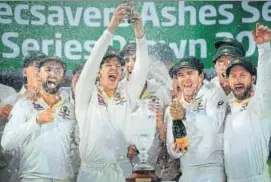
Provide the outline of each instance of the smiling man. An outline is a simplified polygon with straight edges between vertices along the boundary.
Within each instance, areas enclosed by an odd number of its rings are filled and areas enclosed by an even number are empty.
[[[4,149],[9,150],[19,148],[21,153],[20,160],[20,168],[19,173],[22,182],[70,182],[70,179],[73,175],[70,162],[70,149],[71,133],[75,124],[74,109],[73,105],[59,97],[58,90],[66,72],[66,65],[60,58],[54,57],[47,57],[39,63],[40,75],[42,86],[36,101],[31,101],[20,98],[14,106],[4,131],[1,143]]]
[[[144,86],[147,76],[148,69],[150,62],[148,55],[147,43],[142,28],[142,21],[139,13],[135,11],[135,22],[131,24],[135,32],[137,48],[136,53],[136,61],[134,69],[129,82],[123,84],[119,84],[122,77],[122,59],[115,53],[106,54],[107,49],[113,38],[113,33],[123,19],[128,17],[128,12],[129,6],[122,4],[115,11],[108,27],[103,33],[96,43],[82,71],[79,79],[75,88],[75,102],[76,116],[78,121],[80,138],[79,148],[81,159],[81,165],[78,180],[80,182],[92,181],[93,182],[122,182],[126,180],[120,167],[123,163],[129,162],[127,156],[127,149],[129,145],[128,139],[127,126],[131,118],[131,111],[134,104],[139,98]],[[96,85],[97,75],[99,80]]]
[[[230,66],[226,71],[231,89],[235,97],[229,103],[227,118],[225,122],[224,142],[225,169],[227,176],[227,182],[258,182],[271,181],[268,171],[267,158],[268,160],[268,143],[270,138],[271,124],[271,84],[270,80],[271,74],[271,49],[270,45],[271,35],[271,30],[264,26],[257,23],[256,31],[251,32],[258,47],[258,53],[257,81],[255,93],[252,91],[252,87],[255,82],[256,71],[252,64],[244,59],[237,58],[232,60]]]
[[[170,155],[175,158],[180,158],[181,164],[182,175],[178,182],[226,182],[226,177],[224,172],[223,151],[223,125],[226,112],[226,105],[219,94],[213,88],[214,84],[203,84],[204,74],[203,72],[204,66],[201,60],[195,57],[187,57],[182,59],[175,67],[174,74],[176,75],[179,87],[181,92],[179,97],[174,100],[170,105],[165,117],[167,124],[167,147]],[[173,122],[179,122],[183,121],[187,134],[189,142],[188,150],[185,150],[180,144],[175,141],[173,134]]]
[[[235,39],[233,38],[225,38],[222,40],[220,40],[215,43],[216,52],[213,58],[213,63],[215,64],[215,68],[217,76],[212,79],[211,83],[215,84],[218,88],[218,91],[226,94],[223,94],[224,97],[229,99],[233,97],[231,93],[231,90],[226,75],[226,70],[230,62],[233,58],[240,57],[244,57],[245,55],[245,51],[243,45]]]

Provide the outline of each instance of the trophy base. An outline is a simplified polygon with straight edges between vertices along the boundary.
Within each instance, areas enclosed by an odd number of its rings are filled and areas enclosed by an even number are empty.
[[[155,170],[147,170],[141,169],[143,170],[137,169],[139,170],[134,170],[132,176],[133,177],[127,178],[126,177],[126,182],[161,182],[161,179],[156,176],[155,174]]]

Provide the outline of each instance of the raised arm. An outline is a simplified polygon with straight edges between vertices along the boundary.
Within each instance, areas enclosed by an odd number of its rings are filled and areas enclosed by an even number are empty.
[[[86,107],[88,103],[91,96],[92,91],[95,86],[96,79],[98,74],[100,64],[102,60],[113,37],[113,34],[120,22],[125,16],[125,10],[123,6],[119,6],[115,11],[110,23],[107,29],[104,31],[102,35],[95,44],[87,61],[82,71],[79,79],[75,88],[76,110],[80,111],[82,109]]]
[[[138,12],[136,12],[137,20],[132,26],[134,27],[134,32],[135,30],[137,48],[136,53],[136,60],[133,72],[131,75],[129,82],[127,82],[127,89],[128,95],[130,99],[139,99],[141,93],[144,87],[147,78],[147,74],[149,69],[150,61],[148,54],[148,48],[146,40],[144,34],[142,30],[142,20]]]
[[[90,56],[89,56],[85,65],[82,71],[76,86],[75,94],[76,102],[76,108],[82,108],[86,107],[88,103],[91,96],[92,91],[95,86],[96,79],[98,74],[100,64],[110,42],[111,42],[113,35],[107,28],[103,33],[102,35],[95,44],[91,52]]]
[[[260,114],[262,118],[263,116],[264,118],[268,117],[271,117],[271,84],[270,80],[271,76],[271,48],[270,44],[271,38],[271,29],[267,29],[269,28],[262,25],[258,24],[257,23],[256,31],[252,32],[253,36],[258,48],[258,58],[257,75],[257,79],[255,95],[253,99],[256,106],[253,104],[251,104],[252,107],[256,109],[256,113]]]
[[[19,100],[14,106],[11,112],[8,123],[6,125],[3,134],[1,142],[2,147],[6,150],[10,150],[16,148],[21,145],[22,141],[23,141],[33,132],[40,129],[39,123],[38,125],[36,121],[36,116],[29,118],[28,119],[28,115],[31,115],[29,109],[30,108],[29,101],[23,100]]]

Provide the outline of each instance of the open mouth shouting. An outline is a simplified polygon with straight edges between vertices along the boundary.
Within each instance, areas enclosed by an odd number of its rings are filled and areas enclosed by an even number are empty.
[[[117,73],[109,73],[109,80],[113,82],[115,82],[117,79]]]
[[[48,79],[46,85],[47,83],[48,88],[52,89],[57,87],[57,80],[55,79]]]
[[[238,94],[243,93],[245,90],[245,86],[242,84],[238,84],[234,86],[234,92]]]
[[[193,85],[191,84],[184,84],[183,88],[186,90],[189,90],[193,88]]]

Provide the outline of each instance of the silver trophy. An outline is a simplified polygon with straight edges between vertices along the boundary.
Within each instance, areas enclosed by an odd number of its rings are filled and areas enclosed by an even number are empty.
[[[135,110],[132,114],[132,118],[131,122],[132,130],[131,129],[132,142],[135,144],[138,151],[139,162],[134,165],[133,170],[133,178],[130,178],[126,180],[129,182],[134,182],[138,178],[153,179],[151,180],[155,181],[159,178],[156,177],[154,168],[149,164],[148,163],[148,153],[153,143],[155,137],[156,129],[156,118],[155,111],[151,111],[149,106],[149,102],[150,103],[148,99],[144,100],[139,100],[137,103],[136,112]]]

